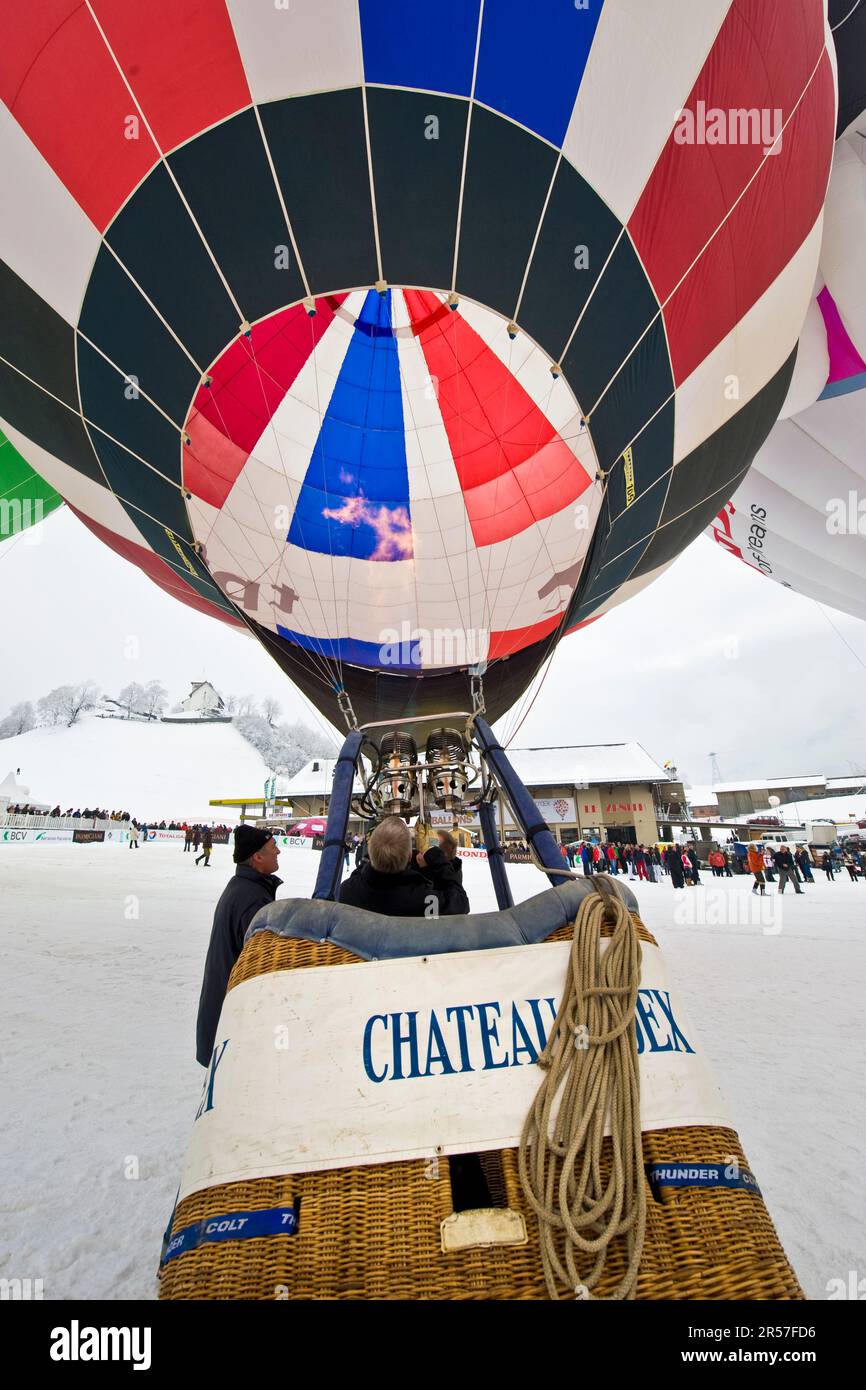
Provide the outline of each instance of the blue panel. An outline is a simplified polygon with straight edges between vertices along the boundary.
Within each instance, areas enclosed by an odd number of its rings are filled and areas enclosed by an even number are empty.
[[[515,120],[559,147],[564,137],[584,71],[604,0],[586,0],[586,8],[576,8],[575,0],[546,0],[540,5],[521,0],[486,0],[484,12],[475,94],[478,100]],[[630,94],[622,93],[624,102]]]
[[[299,497],[287,539],[291,543],[311,551],[385,561],[412,558],[408,479],[398,352],[391,322],[391,291],[382,296],[372,289],[367,295],[330,400]]]
[[[860,373],[853,376],[829,383],[818,398],[819,401],[830,399],[866,388],[866,373]]]
[[[359,1],[366,81],[458,95],[470,95],[479,10],[479,0],[364,0]]]
[[[278,625],[277,630],[280,636],[303,649],[317,654],[326,660],[343,661],[360,666],[396,672],[418,672],[421,668],[419,643],[412,641],[382,645],[349,637],[333,639],[310,636]]]

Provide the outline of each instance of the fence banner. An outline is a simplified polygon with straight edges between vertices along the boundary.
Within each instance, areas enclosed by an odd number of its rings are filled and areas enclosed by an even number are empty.
[[[128,842],[128,833],[125,829],[109,830],[97,830],[78,828],[64,828],[28,829],[4,827],[0,829],[0,844],[67,843],[101,843],[124,844]]]

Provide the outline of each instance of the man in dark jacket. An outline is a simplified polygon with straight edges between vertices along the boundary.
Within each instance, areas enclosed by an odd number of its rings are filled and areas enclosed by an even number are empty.
[[[279,851],[270,831],[242,824],[234,832],[234,857],[237,868],[217,903],[205,966],[198,1013],[196,1055],[200,1064],[208,1066],[212,1057],[215,1035],[230,973],[242,949],[246,930],[258,910],[273,901],[281,881],[274,872],[278,866]]]
[[[783,894],[787,881],[792,881],[796,894],[801,894],[802,890],[797,878],[795,862],[789,848],[785,846],[773,852],[773,859],[779,872],[779,883],[778,892]]]
[[[386,915],[412,917],[449,915],[466,910],[458,901],[463,886],[455,883],[453,869],[438,846],[426,849],[422,855],[413,855],[412,837],[408,825],[398,816],[387,816],[373,831],[368,840],[368,858],[341,884],[339,902]]]

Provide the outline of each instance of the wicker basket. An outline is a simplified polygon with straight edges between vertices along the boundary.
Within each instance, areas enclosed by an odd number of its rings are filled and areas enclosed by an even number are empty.
[[[516,1148],[479,1156],[493,1203],[524,1215],[527,1243],[442,1252],[442,1224],[453,1212],[450,1160],[414,1160],[231,1183],[196,1192],[178,1204],[171,1233],[224,1213],[261,1211],[300,1202],[299,1232],[202,1245],[176,1257],[162,1268],[160,1297],[173,1299],[546,1299],[536,1222],[525,1201],[519,1181]],[[645,1299],[799,1299],[804,1297],[759,1193],[742,1189],[686,1187],[648,1191],[647,1228],[636,1296]],[[259,933],[245,947],[232,973],[228,988],[269,971],[353,963],[357,958],[341,948]],[[690,1127],[646,1132],[643,1137],[644,1163],[722,1163],[734,1156],[747,1167],[736,1133],[725,1127]],[[596,1295],[615,1287],[624,1266],[623,1250],[614,1245]],[[551,935],[550,941],[570,939],[568,927]],[[637,921],[640,938],[654,942],[644,925]]]

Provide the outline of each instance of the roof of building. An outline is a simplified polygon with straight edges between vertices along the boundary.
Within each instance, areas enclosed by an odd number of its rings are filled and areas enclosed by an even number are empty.
[[[330,795],[334,773],[337,763],[337,759],[317,758],[310,761],[302,768],[290,777],[277,777],[276,795],[280,797],[319,796]],[[363,788],[362,782],[356,774],[353,785],[353,791],[361,792]]]
[[[744,780],[715,784],[713,790],[717,793],[728,793],[760,791],[778,789],[786,789],[798,787],[824,787],[826,783],[826,778],[820,775],[811,774],[803,776],[768,778],[761,780]]]
[[[508,749],[508,756],[517,772],[527,787],[570,785],[610,785],[622,783],[653,783],[671,781],[669,772],[656,762],[638,742],[600,745],[568,745],[542,748]]]
[[[718,799],[712,786],[698,786],[685,789],[687,803],[691,807],[695,806],[706,807],[718,806]]]
[[[527,787],[608,785],[670,781],[669,774],[636,742],[622,744],[561,746],[548,748],[508,749],[508,757]],[[278,796],[322,796],[330,793],[336,759],[318,758],[309,762],[290,778],[278,778]],[[356,776],[354,790],[361,791],[361,783]]]

